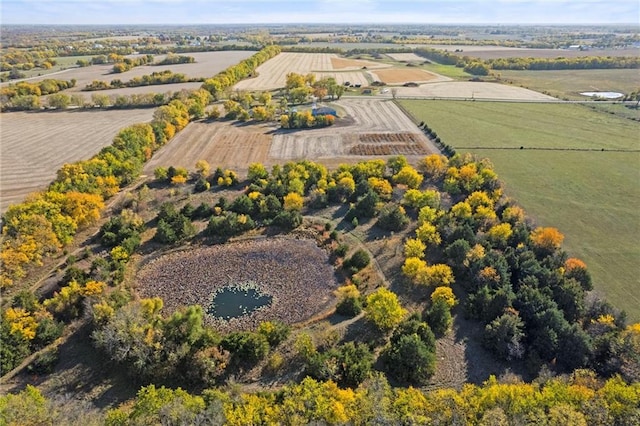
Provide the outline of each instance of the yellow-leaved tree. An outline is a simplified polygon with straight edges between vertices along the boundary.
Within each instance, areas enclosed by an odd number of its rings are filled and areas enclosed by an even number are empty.
[[[365,309],[366,317],[372,321],[379,329],[385,332],[393,329],[403,320],[408,312],[402,307],[396,294],[384,288],[380,288],[375,292],[371,294],[367,297],[367,305]]]

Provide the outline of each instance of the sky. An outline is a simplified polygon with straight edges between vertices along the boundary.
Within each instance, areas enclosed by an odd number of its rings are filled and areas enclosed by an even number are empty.
[[[412,1],[400,0],[207,0],[0,0],[0,24],[169,24],[316,23],[381,23],[456,24],[598,24],[619,23],[640,25],[640,0],[416,0]]]

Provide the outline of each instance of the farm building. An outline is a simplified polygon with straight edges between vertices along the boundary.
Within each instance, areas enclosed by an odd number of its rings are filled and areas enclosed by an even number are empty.
[[[317,107],[319,108],[315,108],[311,111],[313,116],[324,115],[331,115],[337,118],[337,113],[335,109],[328,107]]]

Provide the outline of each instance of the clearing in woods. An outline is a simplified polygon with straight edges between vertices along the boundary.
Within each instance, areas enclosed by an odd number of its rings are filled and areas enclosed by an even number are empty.
[[[134,109],[128,110],[86,111],[82,110],[72,111],[40,112],[36,113],[24,112],[3,113],[0,131],[0,211],[4,212],[9,204],[21,202],[27,194],[44,189],[56,177],[56,173],[63,164],[91,158],[104,147],[110,145],[119,130],[133,124],[151,121],[154,109]]]

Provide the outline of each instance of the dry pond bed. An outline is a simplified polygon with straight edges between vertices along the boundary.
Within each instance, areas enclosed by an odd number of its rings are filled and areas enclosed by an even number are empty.
[[[261,321],[278,320],[288,324],[298,323],[328,308],[334,301],[333,291],[338,285],[326,251],[318,247],[314,240],[282,237],[248,240],[212,246],[192,248],[161,255],[150,260],[143,265],[137,274],[137,288],[141,297],[162,297],[168,314],[183,306],[198,304],[208,310],[216,293],[223,288],[245,286],[248,282],[261,293],[271,296],[271,303],[246,315],[226,320],[207,314],[204,321],[221,331],[254,330]]]

